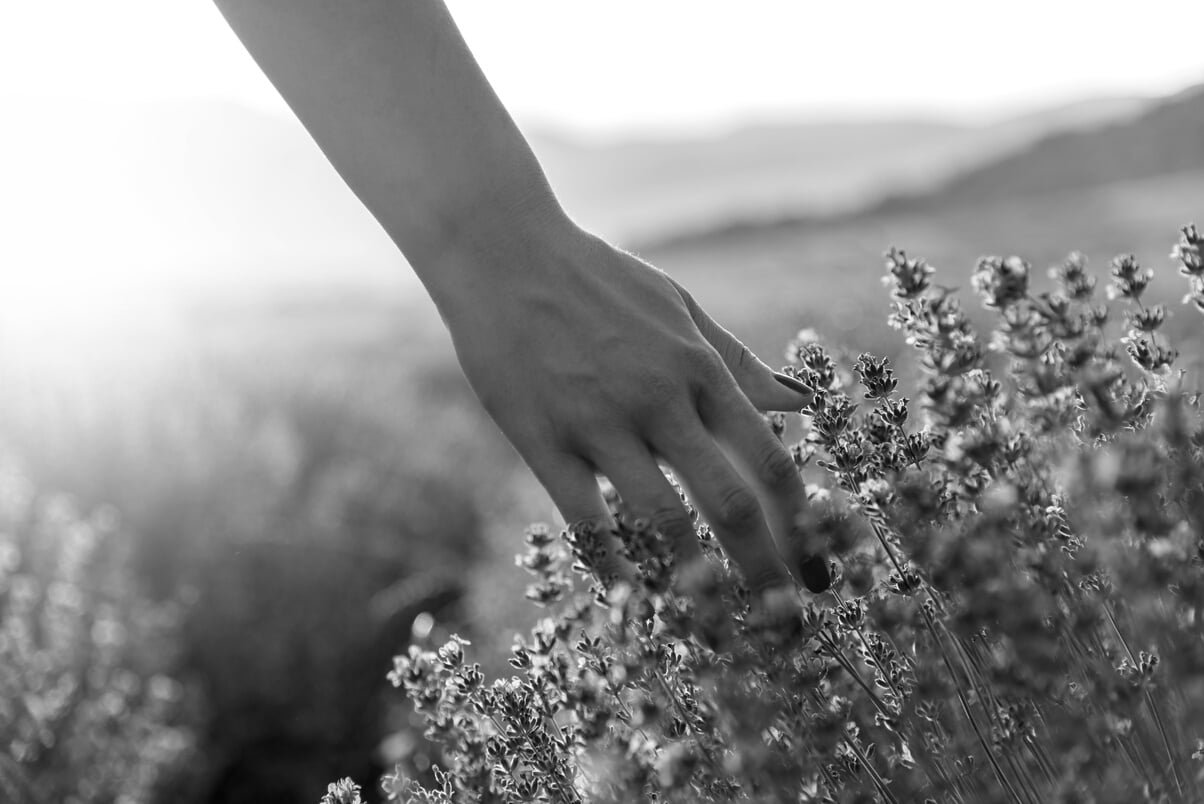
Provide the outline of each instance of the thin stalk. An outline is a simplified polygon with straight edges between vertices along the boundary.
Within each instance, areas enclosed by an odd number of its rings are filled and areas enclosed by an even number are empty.
[[[902,701],[903,695],[883,669],[879,667],[875,667],[878,676],[881,677],[893,693]],[[872,656],[872,652],[861,628],[857,627],[852,629],[856,634],[867,655]],[[842,603],[844,602],[838,592],[833,591],[834,597]],[[892,641],[892,647],[900,658],[904,658],[902,654],[895,648]]]
[[[1160,712],[1150,691],[1146,689],[1144,693],[1156,726],[1163,742],[1163,746],[1168,756],[1168,765],[1180,796],[1184,794],[1183,784],[1178,769],[1178,764],[1170,743]]]
[[[838,646],[825,639],[821,635],[820,640],[830,653],[862,688],[870,698],[881,714],[892,719],[896,716],[888,710],[878,696],[857,671],[854,665],[843,655]]]
[[[1143,777],[1149,786],[1154,787],[1155,782],[1144,756],[1149,751],[1142,751],[1140,757],[1135,751],[1129,740],[1121,736],[1117,736],[1116,743],[1120,748],[1136,773]],[[1100,664],[1107,655],[1106,648],[1101,641],[1097,632],[1092,632],[1091,636],[1098,656],[1094,658],[1088,654],[1088,650],[1079,638],[1073,634],[1068,633],[1070,647],[1077,652],[1078,658],[1084,663],[1091,663]],[[1098,706],[1091,705],[1092,709],[1099,715],[1100,711]]]
[[[868,758],[860,749],[856,742],[846,734],[841,740],[856,756],[871,778],[881,795],[891,804],[900,804],[894,796],[889,789],[885,781],[870,763]],[[835,780],[830,776],[821,758],[819,762],[821,770],[834,795],[840,789]],[[809,693],[817,705],[822,709],[827,708],[828,702],[820,690],[812,689]],[[819,752],[813,751],[818,756]]]
[[[875,768],[871,765],[869,760],[857,744],[855,739],[846,737],[844,741],[847,746],[857,755],[859,761],[868,773],[884,799],[890,804],[899,804],[898,800],[896,799],[887,786],[885,780],[880,776]]]
[[[940,623],[940,627],[947,635],[962,658],[968,679],[979,696],[989,723],[996,726],[1000,725],[996,714],[1001,707],[990,686],[982,681],[983,675],[981,667],[971,647],[951,631],[944,623]],[[1035,785],[1029,777],[1027,770],[1021,770],[1016,772],[1033,790],[1035,797],[1039,800],[1040,796],[1036,794]],[[1014,769],[1018,767],[1018,760],[1012,757],[1010,751],[1005,749],[1004,754],[1005,758]]]
[[[827,768],[827,765],[820,759],[819,764],[820,770],[830,791],[831,795],[835,798],[837,791],[840,789],[836,782],[832,777]]]
[[[878,522],[871,518],[866,517],[870,524],[872,529],[895,568],[899,572],[900,576],[904,576],[904,570],[902,565],[891,546],[886,536],[884,527]],[[854,494],[860,494],[860,484],[846,473],[844,473],[844,480],[848,482]]]
[[[917,666],[915,661],[909,653],[901,649],[895,641],[893,636],[887,631],[882,631],[878,633],[890,646],[901,660],[907,664],[910,669],[915,670]],[[845,599],[834,589],[828,591],[838,603],[843,603]]]
[[[1051,786],[1056,783],[1056,771],[1043,748],[1030,735],[1025,735],[1023,739],[1032,754],[1037,760],[1038,765],[1045,776],[1046,780]]]
[[[956,673],[945,649],[936,627],[927,611],[921,605],[920,609],[928,626],[936,641],[944,664],[954,682],[955,691],[965,714],[971,725],[980,744],[999,780],[1014,801],[1020,802],[1022,798],[1018,794],[996,759],[975,718],[958,681]]]
[[[1028,770],[1026,765],[1020,762],[1020,757],[1014,756],[1012,752],[1005,751],[1004,756],[1016,777],[1019,779],[1021,786],[1032,801],[1041,804],[1042,798],[1036,784]]]
[[[969,794],[968,790],[962,779],[962,775],[950,774],[943,764],[939,764],[939,759],[934,756],[942,770],[942,773],[948,778],[949,782],[953,787],[953,792],[959,800],[965,801],[965,796]],[[939,721],[932,721],[932,727],[940,740],[948,742],[949,736],[945,731]]]
[[[1134,748],[1129,742],[1122,737],[1117,736],[1116,742],[1119,747],[1135,770],[1143,777],[1151,788],[1155,787],[1154,780],[1149,770],[1136,754]]]
[[[935,770],[945,791],[951,794],[959,801],[964,801],[964,798],[958,789],[958,784],[955,780],[951,778],[944,766],[937,757],[930,757],[930,767]]]
[[[666,696],[672,703],[682,721],[688,725],[692,732],[695,732],[696,743],[706,759],[710,767],[717,768],[721,767],[717,760],[708,747],[703,742],[695,727],[666,682],[659,672],[654,670],[652,674]]]
[[[901,424],[896,426],[896,429],[900,435],[905,446],[912,463],[917,470],[921,470],[921,459],[915,452],[908,437],[907,433]]]
[[[1149,708],[1167,755],[1169,769],[1181,797],[1184,793],[1182,781],[1179,774],[1175,754],[1172,748],[1158,708],[1148,688],[1143,688],[1144,697]],[[1139,667],[1137,660],[1119,628],[1106,600],[1102,607],[1120,642],[1124,648],[1135,668]]]
[[[806,743],[817,763],[832,796],[834,799],[840,787],[829,771],[820,751],[816,749],[813,742],[804,735],[800,735]],[[897,804],[897,800],[885,785],[885,781],[876,775],[875,771],[868,763],[868,758],[860,753],[848,738],[842,738],[842,742],[858,753],[859,760],[865,767],[878,788],[880,793],[890,801]],[[821,693],[812,689],[809,693],[814,701],[821,709],[825,708],[828,704]]]
[[[957,676],[934,623],[921,604],[920,609],[925,621],[937,644],[942,660],[953,679],[959,700],[986,755],[1001,783],[1014,801],[1021,802],[1022,800],[995,757],[981,730],[957,681]],[[874,533],[901,577],[905,574],[902,565],[891,547],[883,526],[879,522],[867,517]],[[855,493],[859,493],[859,483],[847,477]],[[921,582],[927,589],[927,584],[921,578]]]

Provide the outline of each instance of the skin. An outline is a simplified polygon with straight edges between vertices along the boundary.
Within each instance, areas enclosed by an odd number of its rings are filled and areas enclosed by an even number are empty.
[[[561,209],[534,155],[477,65],[440,0],[215,0],[233,29],[338,171],[405,254],[442,314],[466,376],[487,411],[524,459],[568,523],[613,524],[596,480],[599,473],[611,480],[629,513],[647,518],[672,540],[687,579],[700,554],[691,522],[657,461],[671,466],[756,593],[794,587],[776,544],[792,538],[806,495],[792,458],[757,411],[801,409],[808,398],[776,381],[774,373],[705,313],[684,289],[660,270],[580,229]],[[603,572],[622,572],[612,546]]]

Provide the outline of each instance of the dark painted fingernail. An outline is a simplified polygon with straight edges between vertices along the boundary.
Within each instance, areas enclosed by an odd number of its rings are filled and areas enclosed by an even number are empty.
[[[821,556],[810,556],[800,560],[797,565],[799,575],[807,589],[813,593],[820,593],[829,589],[832,583],[831,569],[827,560]]]
[[[773,375],[778,382],[787,388],[797,393],[810,397],[813,395],[812,391],[805,385],[799,381],[784,374],[775,371]]]

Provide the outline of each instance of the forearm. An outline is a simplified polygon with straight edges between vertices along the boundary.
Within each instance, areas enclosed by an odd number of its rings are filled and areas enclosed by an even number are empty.
[[[456,286],[470,280],[467,255],[488,250],[543,228],[564,226],[564,217],[530,148],[482,74],[441,0],[214,0],[236,33],[346,182],[396,242],[438,302]]]

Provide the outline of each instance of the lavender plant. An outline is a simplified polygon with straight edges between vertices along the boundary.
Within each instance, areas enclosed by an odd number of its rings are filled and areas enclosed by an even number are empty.
[[[66,496],[39,493],[7,456],[0,453],[0,800],[6,804],[103,803],[141,804],[161,799],[196,756],[192,724],[184,705],[183,685],[170,676],[179,610],[170,603],[153,603],[138,596],[132,586],[128,548],[115,513],[105,508],[84,516]]]
[[[703,520],[695,522],[711,573],[690,597],[679,594],[673,557],[661,535],[618,510],[618,533],[636,581],[603,585],[590,572],[598,551],[596,531],[530,526],[520,564],[536,577],[527,595],[550,614],[513,646],[511,678],[488,681],[458,636],[434,651],[411,645],[389,675],[423,717],[444,758],[426,787],[400,767],[381,783],[390,800],[413,802],[747,801],[752,802],[1183,802],[1204,800],[1204,433],[1199,402],[1163,330],[1170,311],[1146,299],[1152,273],[1127,254],[1113,259],[1104,301],[1083,255],[1075,253],[1050,270],[1054,289],[1038,293],[1031,264],[1017,257],[980,259],[971,283],[997,324],[985,339],[928,263],[893,248],[886,256],[891,322],[916,350],[921,376],[915,398],[904,398],[888,360],[864,353],[846,370],[812,332],[803,332],[788,347],[789,372],[813,391],[793,453],[812,493],[806,530],[817,543],[791,546],[802,557],[822,543],[832,556],[833,584],[824,594],[795,600],[797,614],[774,616],[757,607]],[[1204,313],[1204,236],[1188,225],[1173,252],[1189,285],[1188,303]],[[331,786],[327,804],[359,802],[359,789],[347,780]],[[772,422],[785,439],[795,424],[776,414]]]

